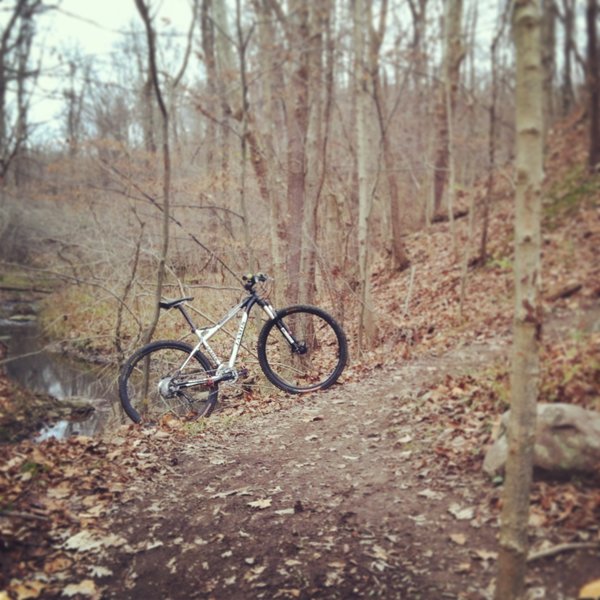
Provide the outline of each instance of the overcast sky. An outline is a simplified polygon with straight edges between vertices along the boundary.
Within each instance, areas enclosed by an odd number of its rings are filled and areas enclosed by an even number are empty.
[[[100,54],[108,52],[123,30],[132,19],[142,22],[133,0],[61,0],[60,9],[49,16],[48,21],[52,23],[51,28],[52,39],[79,44],[85,52]],[[191,12],[189,0],[164,0],[160,2],[150,2],[155,7],[152,14],[161,19],[168,19],[185,31],[189,23]]]

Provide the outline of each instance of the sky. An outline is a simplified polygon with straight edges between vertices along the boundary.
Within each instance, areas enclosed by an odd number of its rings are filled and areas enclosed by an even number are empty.
[[[141,23],[141,18],[133,0],[61,0],[59,9],[47,20],[52,22],[50,34],[51,40],[79,43],[86,53],[103,54],[109,52],[112,45],[131,21],[135,20]],[[159,19],[168,19],[184,31],[189,23],[191,13],[189,0],[163,0],[159,2],[154,1],[149,3],[152,7],[152,13]]]
[[[82,55],[92,57],[96,67],[101,67],[102,63],[108,64],[108,58],[114,50],[114,46],[133,20],[141,26],[142,22],[134,0],[56,0],[57,10],[48,11],[38,21],[36,40],[37,55],[34,59],[35,64],[41,62],[45,75],[39,78],[30,111],[32,122],[44,125],[37,128],[38,132],[44,131],[46,135],[56,134],[61,126],[61,112],[65,110],[62,95],[64,87],[61,75],[65,71],[58,66],[64,61],[64,50],[78,48]],[[159,25],[167,20],[183,32],[188,29],[191,16],[190,0],[150,0],[151,12]],[[0,0],[0,31],[4,28],[13,0]]]
[[[62,92],[64,88],[64,50],[78,48],[82,55],[91,57],[97,70],[101,70],[103,64],[110,65],[109,58],[118,40],[122,38],[130,23],[135,22],[141,28],[141,18],[133,0],[53,0],[60,9],[47,12],[39,22],[37,45],[43,55],[42,70],[50,75],[40,78],[31,113],[34,121],[45,124],[44,131],[52,129],[52,121],[58,122],[64,107]],[[146,0],[150,7],[158,30],[163,29],[167,22],[184,34],[189,26],[191,15],[191,0]],[[478,31],[482,47],[486,52],[489,45],[488,39],[497,26],[496,13],[492,8],[499,0],[487,0],[480,4]],[[15,0],[0,0],[0,31],[7,16],[6,8],[13,4]],[[63,61],[63,68],[58,67]]]

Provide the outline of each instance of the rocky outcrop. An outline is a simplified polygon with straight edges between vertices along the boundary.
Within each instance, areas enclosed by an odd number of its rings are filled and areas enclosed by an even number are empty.
[[[562,476],[572,473],[598,473],[600,469],[600,413],[574,405],[559,403],[551,404],[539,403],[537,409],[536,439],[534,453],[534,466],[551,475]],[[507,430],[510,410],[503,415],[498,437],[486,454],[483,466],[485,473],[493,477],[503,472],[507,455]]]

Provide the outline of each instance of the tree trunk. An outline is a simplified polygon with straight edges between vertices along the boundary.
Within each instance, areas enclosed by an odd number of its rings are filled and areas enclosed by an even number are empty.
[[[324,0],[318,3],[311,4],[309,20],[310,30],[310,46],[305,49],[308,53],[309,93],[310,114],[306,139],[307,157],[306,190],[302,244],[302,257],[300,295],[302,301],[314,305],[316,293],[316,266],[319,223],[317,217],[327,166],[327,147],[329,139],[329,130],[332,99],[324,62],[324,39],[329,30],[332,11],[332,0]]]
[[[386,119],[384,112],[384,103],[382,91],[379,63],[380,48],[385,34],[385,28],[387,5],[387,0],[383,0],[380,9],[379,27],[377,31],[370,27],[369,67],[373,89],[373,96],[376,108],[380,134],[381,146],[389,196],[388,207],[391,224],[391,247],[392,269],[398,271],[406,269],[410,263],[402,238],[403,228],[403,221],[401,213],[399,188],[396,173],[396,166],[388,131],[388,126],[392,119]]]
[[[588,38],[587,61],[587,71],[589,102],[590,122],[588,166],[591,172],[595,172],[600,162],[600,95],[599,66],[597,42],[597,19],[598,13],[597,0],[588,0],[586,16]]]
[[[498,30],[492,41],[490,49],[491,63],[490,67],[491,71],[491,94],[489,112],[488,157],[488,171],[486,181],[486,187],[483,201],[482,228],[480,243],[479,255],[477,261],[481,265],[485,264],[487,257],[487,247],[489,224],[489,209],[493,193],[496,162],[496,147],[498,80],[497,49],[499,43],[504,33],[506,24],[509,19],[510,4],[507,4]]]
[[[309,74],[308,53],[305,49],[309,47],[309,8],[305,0],[291,0],[288,4],[288,14],[285,21],[288,29],[288,38],[290,51],[293,57],[294,68],[289,86],[286,129],[288,138],[287,159],[287,219],[289,231],[287,255],[287,275],[288,279],[287,294],[289,303],[299,302],[301,271],[302,245],[302,232],[305,214],[306,170],[306,142],[309,120]]]
[[[366,61],[365,38],[370,17],[370,13],[363,0],[354,0],[353,31],[355,58],[355,66],[354,70],[356,103],[356,152],[359,212],[358,221],[358,255],[359,261],[360,309],[358,343],[359,349],[368,348],[374,344],[377,336],[375,317],[372,309],[371,286],[371,252],[370,225],[373,202],[368,174],[368,160],[370,153],[367,124],[369,96],[368,84],[369,79]]]
[[[563,72],[562,95],[562,109],[564,115],[568,114],[575,102],[575,95],[573,87],[572,74],[572,57],[574,45],[574,31],[575,25],[574,4],[574,0],[563,0],[563,9],[564,13],[562,17],[564,33],[563,44]]]
[[[438,136],[437,141],[437,149],[434,167],[434,212],[439,213],[443,199],[448,176],[450,161],[449,119],[455,112],[457,95],[460,79],[460,66],[464,57],[464,50],[461,42],[462,0],[446,0],[445,7],[444,36],[444,50],[442,82],[439,88],[439,95],[436,114]]]
[[[16,0],[13,7],[5,10],[10,13],[0,35],[0,188],[5,182],[5,178],[13,161],[17,163],[15,177],[19,183],[19,171],[22,167],[22,157],[20,153],[28,136],[27,123],[29,104],[26,91],[26,81],[37,78],[40,70],[28,68],[34,33],[33,18],[45,8],[40,0]],[[16,80],[16,97],[14,103],[17,109],[11,111],[10,84]]]
[[[541,33],[543,80],[543,98],[544,140],[554,116],[554,83],[556,63],[555,58],[556,34],[556,9],[555,0],[542,0],[542,26]]]
[[[267,117],[266,123],[260,127],[260,136],[251,114],[251,126],[248,131],[248,140],[251,152],[251,159],[261,196],[269,208],[271,259],[271,272],[276,280],[285,273],[285,248],[287,236],[286,225],[283,218],[285,211],[282,200],[283,196],[277,188],[281,186],[274,176],[272,167],[277,161],[276,142],[284,127],[278,96],[279,89],[283,88],[282,70],[280,57],[284,50],[277,33],[269,0],[252,0],[257,19],[259,53],[257,57],[260,67],[260,91],[262,98],[263,110]],[[275,287],[275,304],[280,291],[279,287]]]
[[[539,373],[539,345],[541,336],[542,314],[539,290],[540,283],[541,221],[541,188],[543,169],[542,77],[540,35],[540,11],[539,0],[515,0],[513,22],[516,57],[516,118],[517,138],[516,155],[515,284],[515,302],[508,459],[503,493],[497,585],[495,595],[496,600],[515,600],[523,596],[528,546],[528,520]]]
[[[162,120],[162,142],[163,176],[162,241],[156,277],[157,278],[153,311],[153,315],[147,329],[144,333],[144,343],[148,343],[152,338],[158,322],[160,310],[159,303],[161,298],[169,245],[170,199],[170,181],[171,175],[168,114],[158,79],[158,70],[156,62],[156,56],[155,35],[148,9],[143,0],[135,0],[136,5],[145,26],[148,46],[148,52],[149,74],[152,87]]]

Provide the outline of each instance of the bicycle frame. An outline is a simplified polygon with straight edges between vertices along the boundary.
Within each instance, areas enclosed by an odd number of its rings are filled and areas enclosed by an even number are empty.
[[[183,371],[196,353],[203,347],[216,367],[214,376],[194,379],[176,384],[178,388],[186,388],[201,385],[212,385],[224,381],[235,381],[238,376],[235,365],[245,332],[251,310],[257,304],[261,307],[270,319],[275,319],[277,315],[275,309],[255,292],[251,292],[246,298],[229,310],[227,314],[212,326],[201,328],[196,327],[183,305],[177,306],[190,327],[192,332],[199,340],[190,354],[179,368],[179,372]],[[232,347],[230,355],[227,362],[222,361],[207,342],[228,323],[237,316],[241,311],[241,320]],[[303,350],[284,323],[280,322],[276,324],[294,352],[302,354]]]

